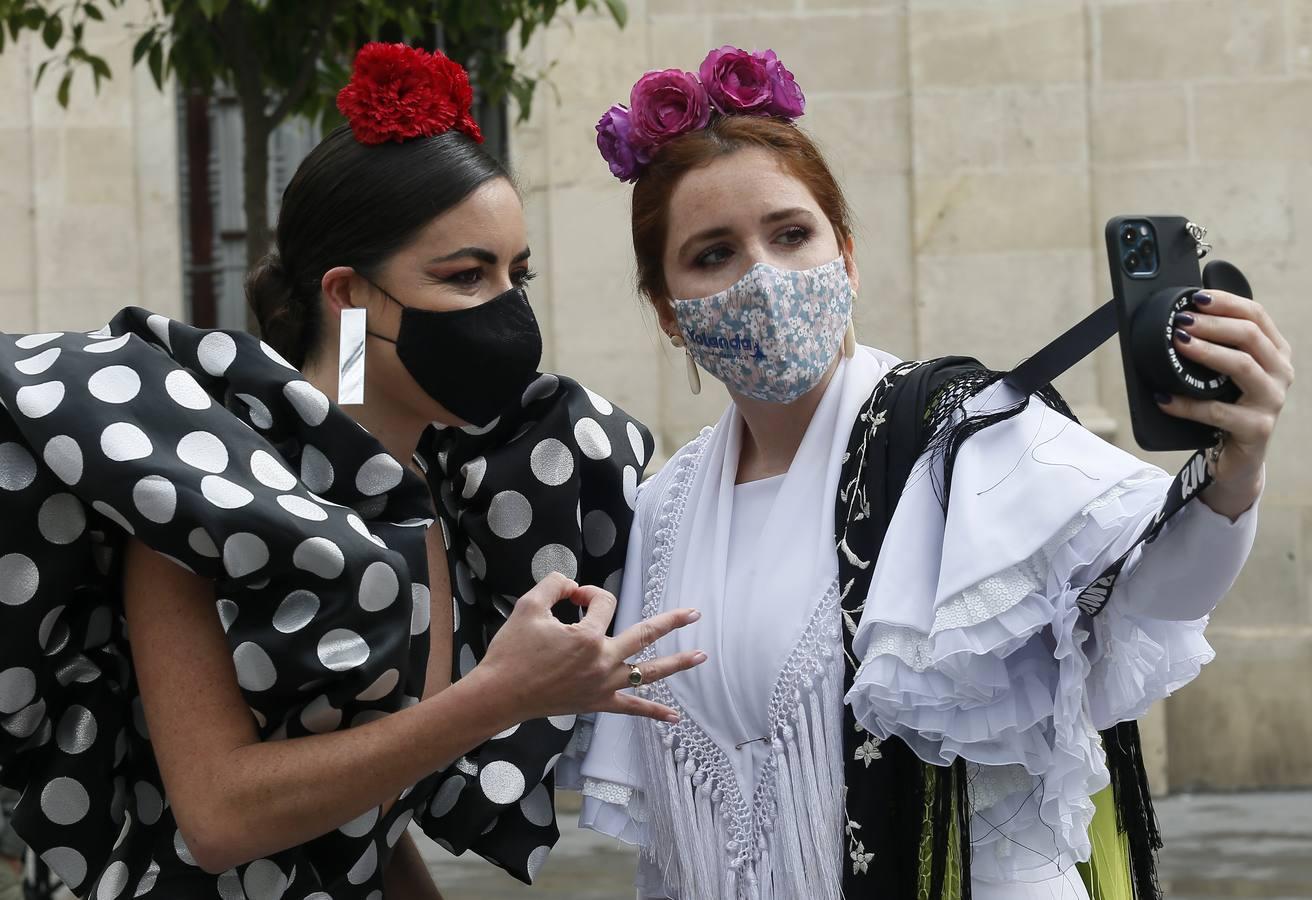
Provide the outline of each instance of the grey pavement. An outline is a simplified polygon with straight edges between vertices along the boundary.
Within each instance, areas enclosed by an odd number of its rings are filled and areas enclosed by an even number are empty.
[[[1165,895],[1170,900],[1217,900],[1221,898],[1261,898],[1265,900],[1312,900],[1312,791],[1229,794],[1182,795],[1159,800],[1157,806],[1166,843],[1160,867]],[[577,828],[575,813],[561,813],[562,838],[534,887],[526,887],[471,854],[456,859],[420,835],[416,838],[447,900],[479,900],[573,898],[577,900],[632,899],[633,854],[628,846]]]

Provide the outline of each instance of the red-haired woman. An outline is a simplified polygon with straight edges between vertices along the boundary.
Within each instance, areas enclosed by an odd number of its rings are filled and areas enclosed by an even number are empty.
[[[703,620],[655,644],[660,651],[707,647],[711,662],[644,691],[682,714],[677,725],[598,716],[582,769],[585,824],[641,845],[640,896],[679,898],[1087,898],[1145,898],[1156,893],[1151,856],[1156,837],[1133,723],[1151,703],[1190,681],[1213,655],[1202,634],[1208,615],[1240,571],[1253,538],[1267,444],[1292,377],[1289,346],[1260,305],[1219,291],[1194,296],[1201,312],[1176,320],[1179,352],[1235,378],[1244,396],[1233,406],[1161,396],[1161,409],[1226,431],[1210,488],[1167,522],[1155,543],[1133,552],[1100,615],[1078,603],[1081,590],[1117,560],[1162,509],[1172,478],[1080,428],[1054,391],[1023,397],[973,360],[958,357],[906,364],[856,342],[850,318],[860,279],[846,202],[818,148],[792,121],[803,111],[802,91],[775,55],[725,47],[712,53],[697,72],[650,72],[598,125],[600,149],[618,178],[634,181],[632,223],[640,286],[674,346],[686,348],[690,388],[697,391],[701,368],[725,384],[733,401],[718,423],[683,448],[640,492],[616,621],[629,626],[697,597]]]

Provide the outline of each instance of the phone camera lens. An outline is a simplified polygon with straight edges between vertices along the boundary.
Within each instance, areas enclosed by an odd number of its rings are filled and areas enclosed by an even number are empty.
[[[1126,267],[1129,271],[1134,272],[1139,269],[1141,261],[1139,254],[1134,250],[1125,255],[1123,261]]]
[[[1133,244],[1138,238],[1138,230],[1132,226],[1128,225],[1123,229],[1122,236],[1122,240],[1127,244]]]
[[[1138,252],[1144,259],[1149,260],[1153,258],[1155,251],[1155,246],[1150,240],[1144,240],[1138,244]]]

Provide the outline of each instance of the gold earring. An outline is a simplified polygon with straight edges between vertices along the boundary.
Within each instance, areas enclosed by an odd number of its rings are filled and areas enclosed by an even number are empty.
[[[699,371],[684,338],[677,333],[669,336],[672,344],[676,349],[685,349],[686,374],[689,387],[692,395],[699,395],[701,390],[701,381]]]
[[[846,359],[851,359],[855,354],[857,344],[853,320],[849,319],[846,331],[843,340],[843,353]]]

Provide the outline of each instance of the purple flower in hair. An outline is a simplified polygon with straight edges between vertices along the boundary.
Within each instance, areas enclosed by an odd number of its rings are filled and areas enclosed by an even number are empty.
[[[706,127],[709,122],[711,107],[705,88],[692,73],[676,69],[647,72],[634,86],[631,92],[629,117],[635,144],[653,148],[677,136]]]
[[[630,111],[617,103],[604,113],[596,126],[598,148],[614,176],[623,181],[634,182],[650,159],[647,149],[634,143]]]
[[[768,114],[793,119],[802,115],[805,108],[805,98],[800,87],[796,82],[793,75],[778,59],[773,50],[767,50],[756,55],[762,60],[772,89],[772,101],[767,110]]]
[[[727,45],[709,53],[700,66],[698,74],[713,104],[722,114],[748,114],[769,115],[774,93],[768,71],[766,57]]]

